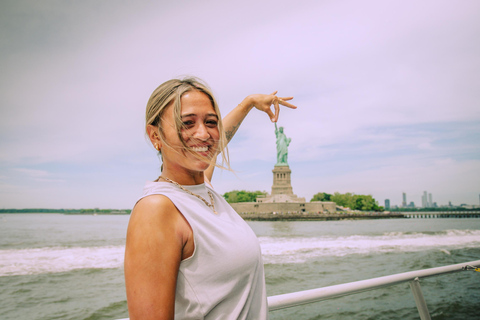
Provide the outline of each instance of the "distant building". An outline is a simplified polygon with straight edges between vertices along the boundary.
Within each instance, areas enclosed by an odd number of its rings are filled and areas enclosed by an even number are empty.
[[[428,206],[427,191],[424,191],[423,195],[422,196],[422,207],[425,208]]]
[[[425,208],[429,208],[433,207],[432,193],[427,193],[427,191],[424,191],[422,197],[422,207]]]
[[[402,207],[405,207],[403,208],[407,207],[406,193],[405,192],[401,195],[403,196]]]
[[[415,205],[413,201],[409,203],[408,206],[410,208],[415,208]]]
[[[390,209],[390,200],[389,199],[385,199],[385,209]]]

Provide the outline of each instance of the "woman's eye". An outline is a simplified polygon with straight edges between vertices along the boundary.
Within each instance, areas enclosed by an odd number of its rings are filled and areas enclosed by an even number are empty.
[[[218,123],[218,121],[214,120],[209,120],[206,122],[208,126],[213,127],[217,127]]]
[[[186,121],[183,121],[183,126],[188,127],[190,127],[194,125],[194,122],[190,120]]]

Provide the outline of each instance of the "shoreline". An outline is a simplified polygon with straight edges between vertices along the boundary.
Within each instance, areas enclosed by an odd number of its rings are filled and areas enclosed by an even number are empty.
[[[284,220],[293,221],[297,220],[300,221],[318,221],[341,220],[349,219],[350,220],[373,219],[402,219],[407,218],[404,214],[399,214],[371,213],[348,213],[336,214],[292,213],[286,213],[288,214],[280,213],[276,214],[272,213],[239,213],[240,217],[248,221],[280,221]]]

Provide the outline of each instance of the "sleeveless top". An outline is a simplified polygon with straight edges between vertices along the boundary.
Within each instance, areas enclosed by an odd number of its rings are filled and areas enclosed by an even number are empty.
[[[229,319],[262,320],[268,318],[268,312],[263,263],[258,239],[252,230],[248,225],[218,193],[205,184],[182,186],[210,202],[209,190],[213,195],[216,214],[201,200],[194,196],[187,193],[169,182],[160,181],[158,182],[147,182],[142,198],[154,194],[160,194],[169,198],[186,219],[193,230],[194,242],[194,252],[192,256],[181,261],[177,278],[175,302],[175,319]]]

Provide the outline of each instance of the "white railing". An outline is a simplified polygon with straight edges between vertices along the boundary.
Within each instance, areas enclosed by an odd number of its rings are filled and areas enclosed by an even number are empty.
[[[480,260],[475,261],[435,268],[421,270],[403,273],[354,282],[337,285],[315,289],[279,295],[268,297],[269,312],[270,311],[311,303],[358,293],[390,286],[402,283],[409,282],[420,316],[421,320],[429,320],[430,316],[419,283],[419,279],[434,276],[462,271],[471,270],[480,271]]]
[[[268,297],[268,303],[269,311],[277,310],[340,297],[381,288],[396,285],[402,283],[409,282],[421,320],[431,320],[430,316],[418,279],[451,273],[470,270],[480,271],[480,260],[457,264],[397,274],[359,281],[315,289],[272,296]],[[121,320],[129,320],[128,319],[119,319]]]

